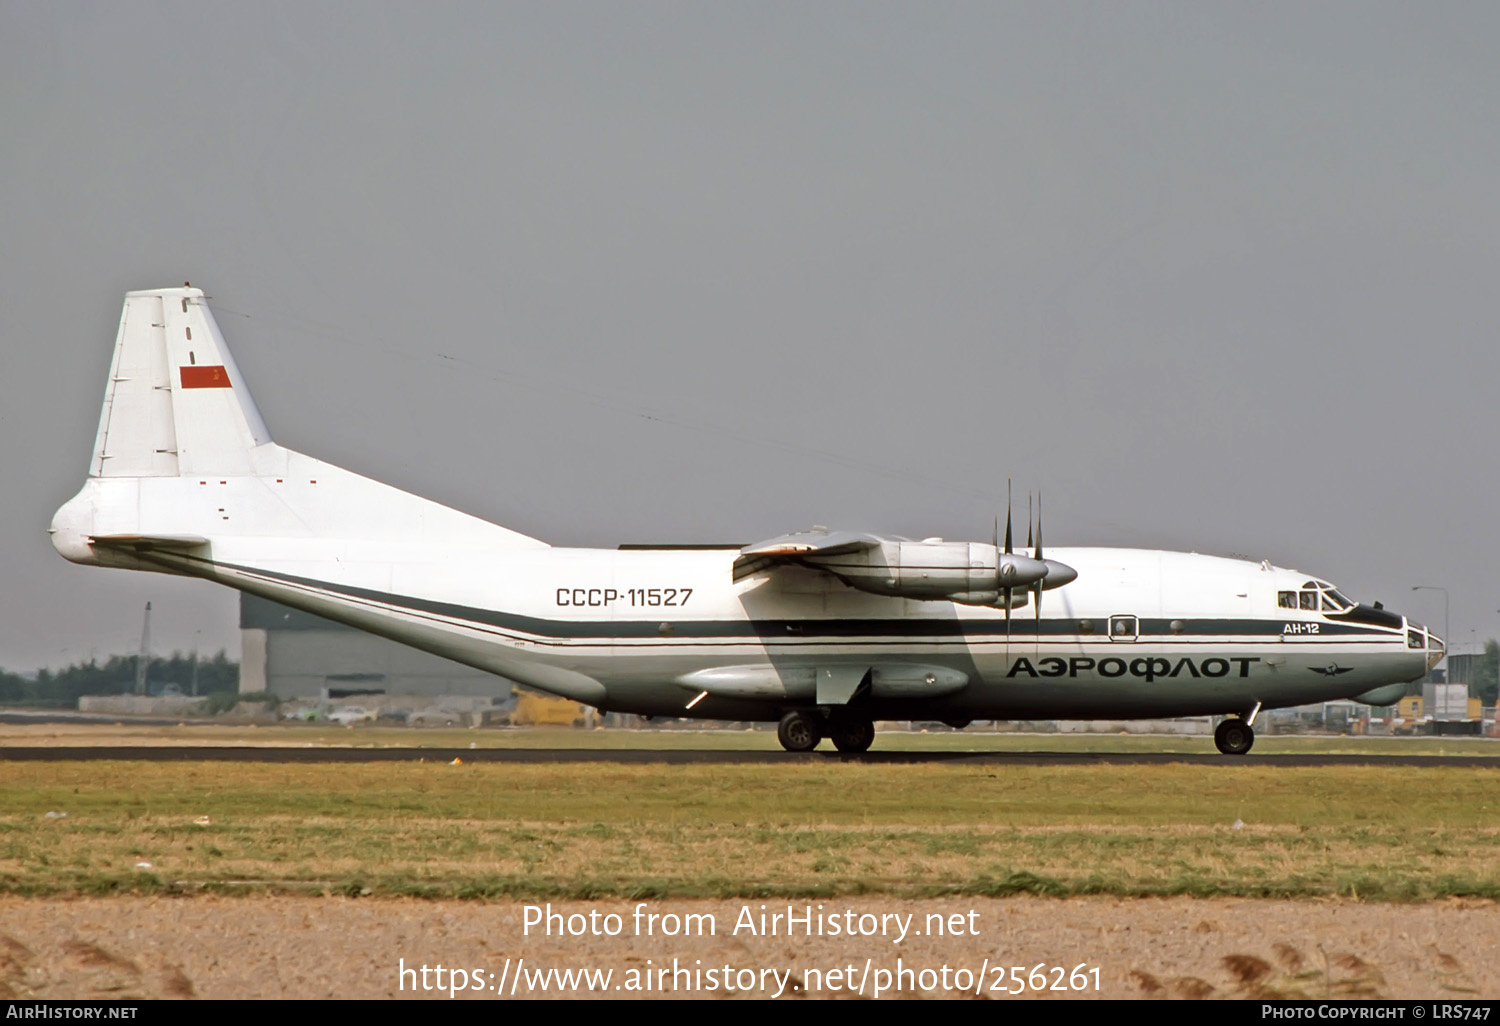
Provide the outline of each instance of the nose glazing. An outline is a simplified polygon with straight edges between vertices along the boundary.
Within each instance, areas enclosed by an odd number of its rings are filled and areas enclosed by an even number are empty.
[[[1433,669],[1443,658],[1446,652],[1445,641],[1430,630],[1427,634],[1427,666],[1429,670]]]
[[[1424,650],[1426,654],[1427,669],[1431,670],[1441,661],[1446,653],[1445,641],[1433,631],[1414,621],[1407,619],[1407,645],[1410,650]]]

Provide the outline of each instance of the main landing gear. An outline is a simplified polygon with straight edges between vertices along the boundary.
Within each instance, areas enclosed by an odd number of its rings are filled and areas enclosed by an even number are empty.
[[[867,751],[873,742],[875,733],[872,721],[867,719],[854,719],[850,720],[836,720],[831,724],[829,734],[836,750],[846,753],[862,753]]]
[[[830,738],[838,751],[848,753],[861,753],[867,751],[873,742],[875,732],[872,720],[856,717],[837,717],[827,721],[815,710],[794,710],[786,714],[779,723],[777,733],[779,742],[787,751],[802,752],[814,750],[825,735]]]
[[[1243,755],[1251,749],[1254,741],[1254,730],[1247,720],[1239,718],[1228,718],[1221,722],[1215,731],[1214,737],[1216,745],[1221,753],[1228,755]]]
[[[810,751],[817,747],[822,738],[822,727],[821,718],[815,712],[793,711],[787,713],[779,723],[777,733],[779,742],[787,751],[798,752]]]

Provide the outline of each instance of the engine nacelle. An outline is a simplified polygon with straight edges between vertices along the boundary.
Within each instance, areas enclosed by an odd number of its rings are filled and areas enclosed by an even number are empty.
[[[861,552],[805,558],[807,564],[832,574],[851,587],[881,595],[992,606],[1004,604],[1003,589],[1012,589],[1011,606],[1025,604],[1025,590],[1041,582],[1045,590],[1054,566],[1068,572],[1058,574],[1059,586],[1077,576],[1070,569],[1052,560],[1039,561],[1024,555],[998,552],[993,544],[964,542],[890,540]]]

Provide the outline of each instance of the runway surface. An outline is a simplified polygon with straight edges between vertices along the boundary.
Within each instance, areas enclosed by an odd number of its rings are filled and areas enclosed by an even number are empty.
[[[87,761],[333,763],[426,762],[502,763],[739,764],[814,764],[828,762],[851,762],[877,764],[1069,765],[1156,765],[1178,763],[1233,767],[1250,766],[1316,767],[1321,766],[1380,766],[1500,769],[1500,754],[1493,756],[1351,755],[1304,755],[1274,754],[1231,757],[1212,752],[1193,753],[953,752],[870,752],[852,756],[832,751],[801,753],[770,751],[517,749],[281,747],[98,746],[0,747],[0,761]]]

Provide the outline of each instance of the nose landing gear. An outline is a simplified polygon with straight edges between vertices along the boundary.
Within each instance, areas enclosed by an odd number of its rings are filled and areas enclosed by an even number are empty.
[[[1254,741],[1254,731],[1248,721],[1240,718],[1229,718],[1220,723],[1214,734],[1215,743],[1221,753],[1228,755],[1243,755],[1251,749]]]

